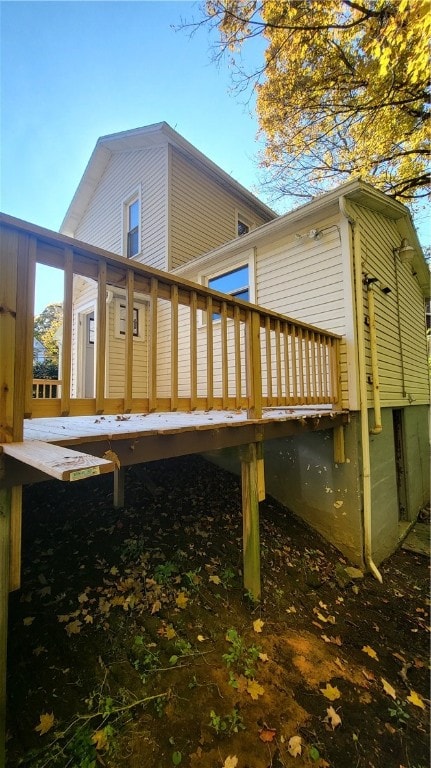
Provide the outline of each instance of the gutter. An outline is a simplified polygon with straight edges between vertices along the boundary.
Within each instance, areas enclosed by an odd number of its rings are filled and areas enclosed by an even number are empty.
[[[364,557],[367,567],[379,582],[383,581],[381,574],[372,558],[372,540],[371,473],[369,435],[368,406],[366,370],[364,323],[364,312],[362,292],[363,281],[361,253],[361,236],[359,223],[355,219],[348,211],[345,196],[340,196],[339,201],[340,212],[350,224],[353,234],[353,254],[355,285],[358,360],[360,407],[363,484],[363,513],[364,535]]]

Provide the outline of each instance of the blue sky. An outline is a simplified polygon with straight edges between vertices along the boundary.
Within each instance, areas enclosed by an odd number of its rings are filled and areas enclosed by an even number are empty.
[[[253,112],[253,101],[246,105],[230,92],[231,83],[228,61],[219,66],[211,61],[211,38],[204,29],[190,37],[186,32],[174,30],[183,21],[198,17],[198,3],[169,1],[75,2],[9,0],[1,3],[1,211],[54,230],[58,229],[96,142],[99,136],[164,120],[247,188],[259,194],[257,122]],[[54,281],[38,280],[38,312],[50,301],[61,299]],[[260,40],[247,50],[247,60],[259,62],[263,48]]]

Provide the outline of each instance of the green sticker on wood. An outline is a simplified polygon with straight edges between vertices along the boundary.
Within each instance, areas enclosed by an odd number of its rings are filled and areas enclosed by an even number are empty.
[[[83,469],[72,471],[70,474],[70,481],[74,481],[101,474],[100,473],[100,468],[97,466],[91,467]]]

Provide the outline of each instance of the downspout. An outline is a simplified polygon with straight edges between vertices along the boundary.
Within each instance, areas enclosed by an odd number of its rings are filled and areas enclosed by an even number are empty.
[[[371,513],[371,474],[369,436],[368,405],[366,367],[364,321],[365,323],[362,292],[363,283],[361,253],[361,239],[359,225],[347,210],[346,199],[342,195],[339,199],[340,211],[350,224],[353,232],[353,252],[355,291],[358,361],[361,433],[363,484],[363,512],[364,534],[364,559],[368,568],[378,581],[382,583],[382,576],[372,558]]]
[[[374,404],[374,426],[370,430],[370,434],[376,435],[381,433],[383,429],[381,417],[380,391],[377,346],[376,319],[375,314],[375,304],[373,286],[373,282],[368,280],[367,287],[369,321],[370,343],[371,357],[373,394]]]

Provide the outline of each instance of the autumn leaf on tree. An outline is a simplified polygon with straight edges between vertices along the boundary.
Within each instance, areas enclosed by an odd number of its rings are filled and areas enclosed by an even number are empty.
[[[257,700],[259,696],[264,695],[264,689],[257,681],[253,679],[248,681],[247,688],[247,692],[253,700]]]
[[[425,705],[422,699],[419,694],[412,690],[410,690],[410,693],[406,700],[408,701],[414,705],[422,709],[425,709]]]
[[[341,696],[340,692],[337,687],[334,687],[327,683],[325,688],[320,690],[325,697],[329,700],[332,701],[337,700]]]
[[[395,700],[396,700],[397,696],[396,697],[396,692],[392,685],[391,685],[383,678],[381,678],[382,685],[384,690],[389,696]]]
[[[371,658],[377,661],[379,661],[377,653],[369,646],[367,646],[369,645],[363,646],[362,651],[365,653]]]
[[[342,723],[341,718],[336,711],[332,706],[327,708],[327,716],[324,720],[331,726],[332,730],[336,730],[334,729]]]
[[[53,713],[44,713],[40,715],[40,723],[36,726],[34,730],[41,736],[47,733],[53,726],[55,718]]]
[[[301,755],[302,751],[302,739],[300,735],[295,735],[289,739],[288,746],[288,752],[294,757]]]
[[[256,619],[253,623],[253,628],[254,632],[259,633],[261,633],[264,625],[264,622],[260,619]]]

